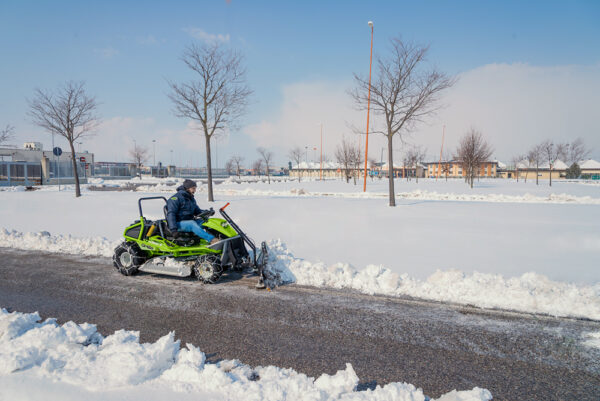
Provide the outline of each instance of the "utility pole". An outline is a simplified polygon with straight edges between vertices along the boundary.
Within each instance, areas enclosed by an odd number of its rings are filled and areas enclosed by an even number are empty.
[[[323,177],[322,179],[323,160],[323,123],[321,123],[321,130],[320,153],[320,180],[322,181]]]
[[[373,22],[369,20],[368,24],[371,28],[371,43],[370,56],[369,79],[368,96],[367,119],[366,139],[365,152],[365,156],[364,177],[363,192],[366,192],[367,172],[368,148],[368,142],[369,122],[370,108],[371,86],[371,78],[372,60],[373,38]]]
[[[156,140],[152,140],[153,144],[153,166],[156,166],[155,153],[155,146]]]
[[[440,168],[442,156],[443,148],[445,133],[445,125],[443,125],[443,130],[442,143],[440,153],[440,157],[439,159],[437,172],[436,177],[436,182],[438,178],[440,173]]]

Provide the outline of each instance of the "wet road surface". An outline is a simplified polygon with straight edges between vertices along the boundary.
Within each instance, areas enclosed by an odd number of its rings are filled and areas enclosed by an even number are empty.
[[[253,366],[270,365],[293,368],[310,376],[333,373],[351,363],[361,380],[360,388],[369,388],[395,381],[412,383],[429,396],[436,397],[453,389],[466,390],[476,386],[489,389],[496,400],[597,400],[600,393],[600,350],[583,346],[582,339],[586,332],[600,331],[600,322],[574,319],[564,319],[499,311],[486,311],[475,308],[409,299],[365,295],[351,292],[287,285],[271,291],[258,291],[253,288],[257,278],[233,274],[225,277],[217,285],[203,285],[194,280],[148,274],[126,277],[117,273],[109,259],[83,257],[0,248],[0,307],[22,312],[38,311],[43,318],[54,317],[61,323],[68,321],[95,323],[104,336],[122,328],[141,331],[141,341],[153,341],[173,330],[182,343],[193,343],[206,353],[209,361],[235,358]]]

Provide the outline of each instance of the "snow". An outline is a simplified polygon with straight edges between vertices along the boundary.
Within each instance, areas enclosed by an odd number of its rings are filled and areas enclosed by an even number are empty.
[[[70,321],[60,326],[53,318],[42,321],[37,313],[26,314],[0,309],[0,399],[21,400],[27,399],[64,400],[124,399],[131,400],[189,399],[202,400],[225,399],[262,400],[404,400],[422,401],[426,399],[422,391],[407,383],[392,383],[362,392],[355,391],[359,380],[350,363],[334,375],[324,374],[315,379],[290,369],[284,369],[272,366],[253,368],[236,360],[224,360],[214,364],[206,363],[206,355],[191,343],[182,348],[173,331],[152,343],[139,343],[139,332],[120,330],[106,337],[101,335],[92,323],[77,324]],[[451,401],[490,400],[492,396],[488,390],[476,388],[469,391],[453,391],[442,396],[438,400]]]
[[[446,302],[545,314],[600,319],[600,272],[597,268],[600,257],[600,231],[597,224],[600,218],[600,186],[558,180],[552,187],[505,180],[480,180],[472,190],[460,180],[396,181],[396,189],[410,196],[398,196],[396,209],[387,207],[386,180],[368,181],[369,192],[362,193],[357,186],[339,181],[294,181],[279,177],[275,183],[228,180],[215,186],[216,202],[211,205],[203,201],[205,187],[201,185],[197,197],[201,207],[219,207],[231,201],[228,212],[253,239],[268,241],[273,259],[272,265],[283,282],[354,290],[370,294],[413,297]],[[142,196],[169,195],[180,182],[173,179],[135,180],[158,192],[122,192],[84,191],[81,199],[74,198],[72,192],[58,192],[55,186],[26,192],[0,191],[0,240],[3,246],[72,254],[110,257],[122,237],[123,229],[139,217],[137,199]],[[162,202],[143,203],[145,216],[162,217]],[[129,180],[111,184],[126,186]]]
[[[341,181],[292,180],[288,177],[276,177],[270,186],[264,177],[232,177],[215,186],[215,204],[205,203],[205,185],[199,185],[197,196],[200,206],[217,208],[230,201],[229,214],[255,239],[268,241],[270,252],[269,267],[279,284],[292,283],[390,296],[409,297],[489,308],[600,320],[600,229],[600,185],[591,182],[555,180],[550,188],[545,181],[480,180],[472,190],[461,180],[396,180],[397,208],[387,207],[387,180],[369,180],[367,193],[360,192],[361,186]],[[133,400],[196,399],[424,400],[426,395],[409,383],[393,383],[362,392],[354,391],[359,379],[350,365],[335,374],[311,378],[290,369],[274,367],[250,367],[233,360],[210,364],[202,351],[190,344],[182,348],[172,332],[153,343],[140,344],[138,332],[120,330],[104,338],[92,324],[58,323],[51,319],[41,322],[39,315],[0,311],[0,399],[99,400],[108,398]],[[66,192],[47,186],[34,191],[17,188],[0,189],[0,243],[4,246],[69,254],[110,257],[121,239],[123,228],[138,218],[138,197],[171,194],[182,180],[144,177],[133,180],[105,181],[94,178],[93,185],[126,190],[117,192],[83,190],[83,197],[74,199],[71,185]],[[490,400],[489,391],[476,388],[470,391],[450,392],[439,400]],[[162,217],[162,204],[158,201],[143,204],[146,217]],[[600,332],[587,333],[582,344],[600,348]]]
[[[600,169],[600,162],[594,160],[592,159],[588,159],[590,160],[581,161],[579,164],[580,168],[583,169]]]

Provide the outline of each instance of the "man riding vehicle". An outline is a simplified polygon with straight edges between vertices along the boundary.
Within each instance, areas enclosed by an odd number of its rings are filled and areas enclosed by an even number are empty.
[[[206,211],[199,208],[195,200],[194,196],[197,186],[196,182],[192,180],[186,179],[181,186],[177,188],[177,193],[168,199],[167,204],[167,221],[169,229],[175,238],[179,237],[179,232],[192,232],[199,237],[207,241],[212,245],[219,241],[214,236],[204,230],[202,226],[202,220],[195,220],[194,217]]]

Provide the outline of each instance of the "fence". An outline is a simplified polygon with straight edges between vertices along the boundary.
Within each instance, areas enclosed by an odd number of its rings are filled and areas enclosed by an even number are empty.
[[[175,177],[184,178],[207,178],[207,168],[190,168],[176,167],[174,175]],[[230,176],[226,169],[220,169],[212,168],[212,178],[226,178]]]
[[[92,168],[92,174],[93,176],[109,178],[132,178],[132,171],[129,165],[120,166],[118,165],[104,165],[97,163],[95,163]]]
[[[20,162],[0,162],[0,186],[9,186],[22,185],[26,186],[39,185],[42,183],[42,169],[40,163]]]
[[[74,174],[73,165],[71,160],[57,161],[50,160],[49,165],[49,171],[48,171],[50,179],[67,178],[73,178]],[[86,174],[85,163],[77,162],[77,166],[78,176],[81,178],[86,178]]]

